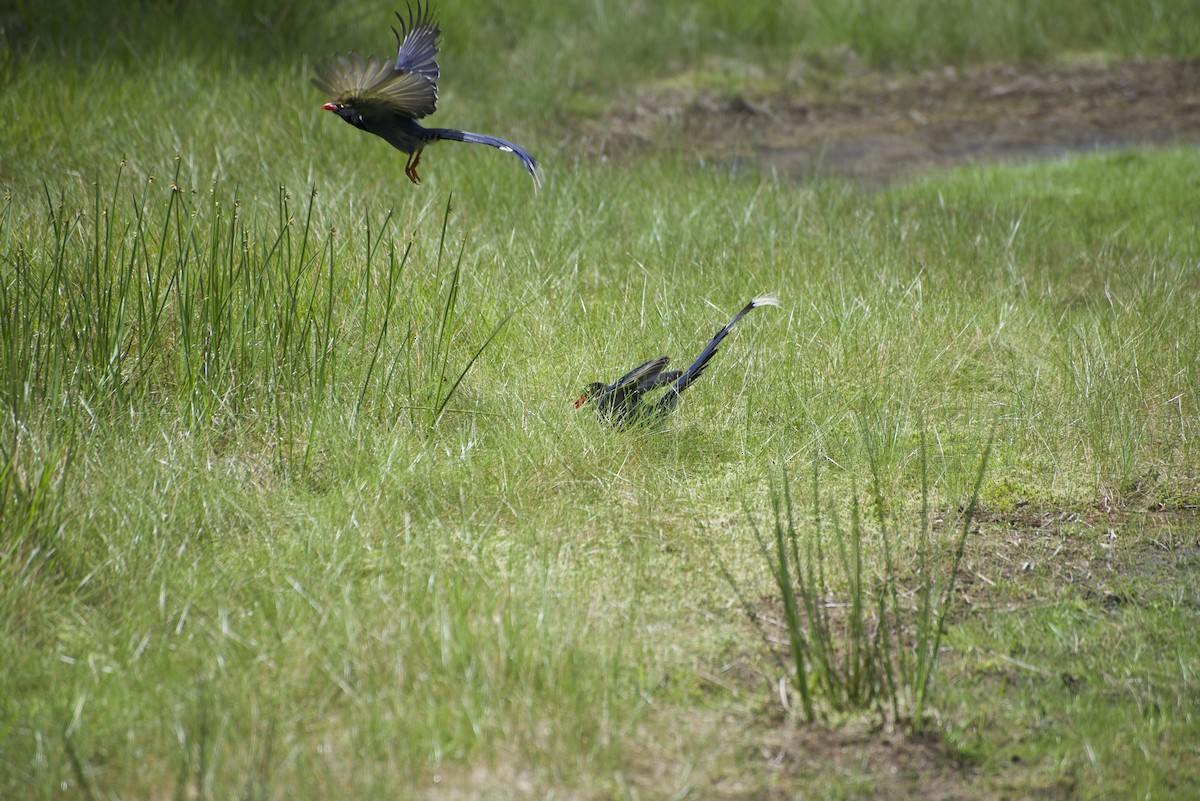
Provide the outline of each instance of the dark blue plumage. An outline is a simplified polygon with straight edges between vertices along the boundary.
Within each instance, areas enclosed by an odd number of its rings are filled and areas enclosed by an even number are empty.
[[[436,59],[440,29],[427,2],[423,7],[418,0],[415,10],[409,5],[407,20],[397,11],[400,31],[394,29],[398,50],[395,62],[391,64],[372,57],[365,60],[356,54],[325,59],[317,65],[313,84],[333,98],[323,109],[337,113],[347,123],[384,139],[399,150],[409,155],[404,172],[414,184],[421,182],[417,170],[424,147],[434,141],[445,140],[488,145],[515,155],[534,179],[535,186],[540,183],[537,162],[527,150],[513,143],[495,137],[447,128],[425,128],[416,121],[434,112],[437,107],[437,83],[440,73]]]
[[[618,425],[665,417],[677,406],[681,393],[704,372],[721,343],[736,323],[752,309],[765,305],[779,306],[778,300],[771,296],[761,296],[755,298],[739,311],[713,338],[688,368],[682,371],[665,371],[670,357],[664,356],[642,363],[611,384],[596,382],[589,384],[575,403],[576,408],[588,402],[596,403],[598,417],[607,422]],[[644,397],[648,392],[666,386],[666,391],[655,403],[645,402]]]

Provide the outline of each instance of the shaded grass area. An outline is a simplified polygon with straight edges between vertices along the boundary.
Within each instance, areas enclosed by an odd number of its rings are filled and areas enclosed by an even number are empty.
[[[1188,0],[1110,0],[1100,10],[1081,0],[894,2],[863,0],[845,3],[650,3],[619,0],[572,0],[561,3],[440,3],[443,38],[440,125],[493,133],[523,144],[554,168],[569,163],[578,144],[571,121],[631,103],[641,87],[703,85],[752,94],[802,84],[823,85],[832,74],[1004,61],[1040,62],[1076,58],[1197,57],[1200,21]],[[5,143],[0,176],[6,184],[107,164],[129,155],[165,162],[178,151],[206,172],[247,185],[269,165],[267,183],[283,182],[298,192],[313,181],[303,152],[329,154],[351,139],[316,111],[322,99],[309,83],[313,63],[329,53],[351,51],[382,56],[392,53],[391,8],[372,3],[216,2],[73,3],[16,2],[0,16],[0,76],[9,87],[0,97],[0,132]],[[354,143],[355,162],[369,171],[374,149],[381,163],[392,163],[386,145]]]
[[[439,3],[439,14],[465,77],[475,79],[493,71],[497,55],[519,66],[543,65],[575,87],[595,87],[673,71],[685,62],[709,59],[741,60],[773,71],[802,58],[835,57],[848,52],[879,68],[1056,58],[1063,53],[1108,53],[1121,56],[1157,54],[1184,57],[1195,54],[1197,22],[1184,0],[1115,1],[1099,9],[1078,0],[1023,0],[1013,4],[982,0],[941,0],[935,3],[852,0],[834,5],[811,3],[731,3],[726,0],[655,4],[614,0],[569,0],[551,5],[528,2]],[[390,10],[368,3],[299,4],[285,1],[141,2],[135,13],[120,3],[102,2],[84,6],[58,0],[40,3],[17,0],[4,14],[4,42],[14,48],[39,50],[89,61],[97,59],[138,62],[149,55],[180,51],[253,62],[294,61],[312,47],[340,40],[359,50],[385,45]],[[497,75],[486,86],[504,83]]]

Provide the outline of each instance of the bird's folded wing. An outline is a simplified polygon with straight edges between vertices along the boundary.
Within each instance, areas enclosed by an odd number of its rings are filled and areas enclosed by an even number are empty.
[[[669,362],[669,357],[663,356],[656,359],[649,360],[639,365],[620,378],[611,386],[615,390],[636,387],[639,383],[653,378],[663,371]]]
[[[371,57],[364,61],[362,57],[353,53],[348,56],[339,55],[334,59],[325,59],[316,66],[317,77],[313,81],[314,85],[332,97],[355,107],[361,112],[386,111],[416,119],[428,115],[436,109],[437,97],[436,86],[421,73],[394,70],[391,64]]]
[[[674,382],[682,375],[682,371],[678,370],[660,372],[654,375],[643,378],[638,384],[638,392],[645,393]]]

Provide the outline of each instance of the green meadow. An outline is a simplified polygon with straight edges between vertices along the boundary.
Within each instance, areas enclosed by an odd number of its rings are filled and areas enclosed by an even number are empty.
[[[7,799],[558,798],[1192,798],[1200,794],[1200,370],[1200,151],[1193,147],[1115,151],[934,172],[877,189],[826,178],[798,182],[700,159],[679,136],[620,153],[581,136],[652,86],[785,89],[798,73],[905,73],[945,65],[1200,57],[1200,17],[1190,0],[1068,0],[800,3],[441,2],[440,109],[428,123],[497,135],[526,146],[543,166],[539,191],[514,157],[483,147],[441,142],[424,151],[420,187],[403,177],[404,155],[321,110],[312,64],[331,52],[392,53],[391,8],[363,2],[16,2],[0,11],[0,796]],[[768,292],[782,302],[746,315],[665,425],[613,430],[573,403],[584,385],[663,354],[682,368],[750,298]],[[791,629],[778,569],[789,546],[796,565],[828,565],[814,603]],[[885,675],[854,701],[851,655],[880,652]],[[827,682],[802,700],[800,666]],[[833,663],[816,658],[821,615]],[[928,693],[912,680],[912,664],[928,665]]]

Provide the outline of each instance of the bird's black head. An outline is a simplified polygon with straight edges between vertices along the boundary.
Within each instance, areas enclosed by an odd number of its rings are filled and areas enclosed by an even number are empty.
[[[330,102],[323,105],[321,109],[334,112],[340,116],[346,122],[360,128],[364,127],[363,115],[354,107],[344,103]]]
[[[592,382],[585,387],[583,392],[576,400],[574,405],[576,409],[588,402],[595,400],[601,394],[605,388],[604,384],[600,382]]]

